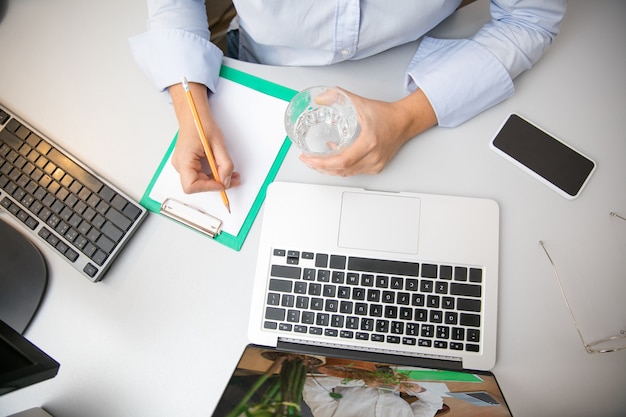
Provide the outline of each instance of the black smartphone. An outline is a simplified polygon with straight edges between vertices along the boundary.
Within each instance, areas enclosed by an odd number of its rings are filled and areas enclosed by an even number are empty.
[[[582,190],[589,180],[596,167],[593,160],[517,114],[510,114],[491,142],[490,148],[566,198],[573,199],[579,196]]]

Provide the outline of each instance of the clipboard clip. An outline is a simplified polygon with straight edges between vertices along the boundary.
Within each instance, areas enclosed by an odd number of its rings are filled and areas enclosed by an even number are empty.
[[[213,238],[221,233],[222,221],[208,213],[196,207],[187,204],[175,199],[168,198],[161,204],[160,213],[175,220],[198,231],[206,234]]]

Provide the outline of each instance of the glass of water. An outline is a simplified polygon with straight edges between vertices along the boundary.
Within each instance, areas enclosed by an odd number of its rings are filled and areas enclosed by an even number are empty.
[[[356,108],[346,94],[336,88],[325,86],[315,86],[299,92],[290,102],[285,113],[285,125],[288,137],[306,153],[320,155],[337,153],[351,144],[355,138],[358,128]]]

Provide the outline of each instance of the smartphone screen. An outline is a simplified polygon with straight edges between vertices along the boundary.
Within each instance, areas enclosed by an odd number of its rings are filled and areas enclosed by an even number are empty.
[[[516,114],[511,114],[494,138],[491,143],[493,149],[567,198],[572,199],[577,197],[595,169],[595,164],[592,160],[553,136]]]

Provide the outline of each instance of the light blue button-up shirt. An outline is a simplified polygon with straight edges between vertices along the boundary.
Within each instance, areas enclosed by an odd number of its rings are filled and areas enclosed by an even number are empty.
[[[298,66],[325,65],[368,57],[393,47],[423,38],[407,70],[405,84],[409,92],[419,88],[424,91],[435,111],[440,126],[455,126],[514,94],[513,79],[536,62],[553,42],[566,9],[567,0],[492,0],[490,7],[492,19],[469,39],[434,39],[423,35],[456,10],[461,0],[235,0],[240,31],[240,59],[261,64]],[[130,39],[132,51],[137,62],[159,89],[164,90],[171,85],[179,83],[183,73],[191,81],[202,83],[214,92],[222,59],[221,50],[211,43],[204,2],[200,0],[148,0],[148,31]]]

